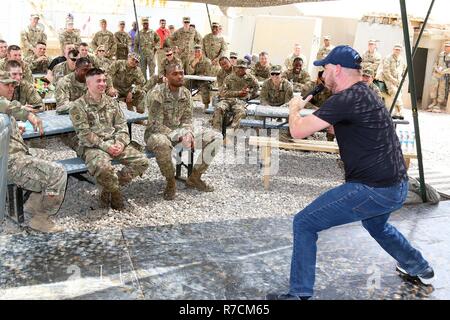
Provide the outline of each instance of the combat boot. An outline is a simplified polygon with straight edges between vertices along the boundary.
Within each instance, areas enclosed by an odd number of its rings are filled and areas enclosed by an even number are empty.
[[[207,185],[203,180],[202,182],[201,178],[202,173],[198,172],[200,171],[194,169],[191,174],[186,181],[186,185],[189,187],[205,192],[210,192],[214,191],[214,187]]]
[[[175,199],[176,191],[176,182],[175,177],[171,177],[173,178],[167,178],[167,183],[163,194],[163,198],[166,200],[171,200]]]
[[[117,175],[118,175],[118,179],[119,183],[120,186],[124,186],[126,185],[132,181],[132,177],[130,173],[124,173],[122,169],[121,171],[119,171]]]
[[[426,111],[432,111],[433,109],[437,104],[437,99],[432,99],[432,103],[426,108]]]
[[[59,232],[63,231],[63,227],[57,227],[50,219],[47,215],[39,213],[36,213],[32,215],[32,216],[29,223],[29,227],[34,230],[46,233],[55,232]]]
[[[111,193],[106,191],[104,189],[101,191],[100,198],[100,208],[109,208],[110,206],[110,199]]]
[[[120,190],[112,192],[111,193],[111,208],[117,210],[121,211],[122,210],[125,208],[124,199]]]

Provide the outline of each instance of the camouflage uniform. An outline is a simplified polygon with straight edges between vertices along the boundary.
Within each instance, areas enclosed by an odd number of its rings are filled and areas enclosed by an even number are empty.
[[[295,58],[299,57],[302,59],[303,63],[303,67],[305,67],[307,64],[306,56],[305,56],[302,54],[299,55],[301,56],[297,56],[293,54],[292,54],[286,58],[285,61],[284,66],[286,70],[288,70],[292,69]]]
[[[374,75],[376,76],[378,68],[381,63],[382,59],[381,54],[376,51],[373,53],[368,52],[370,51],[366,51],[363,56],[361,66],[363,70],[366,69],[370,69],[374,71]]]
[[[257,80],[260,81],[264,81],[270,78],[270,71],[272,67],[272,66],[270,63],[265,66],[262,66],[259,61],[252,67],[251,72],[251,74],[256,77]]]
[[[30,83],[34,83],[34,79],[29,65],[24,61],[20,61],[19,63],[21,64],[22,68],[23,76],[23,80],[27,81]],[[6,71],[6,68],[7,58],[3,58],[5,59],[0,60],[0,70],[2,70]]]
[[[330,97],[331,97],[332,93],[329,89],[325,87],[321,92],[313,97],[310,101],[311,104],[316,108],[320,108],[326,100]],[[315,83],[312,83],[311,86],[312,87],[316,85]]]
[[[386,85],[387,89],[387,93],[390,98],[394,98],[399,87],[403,72],[405,71],[406,67],[401,57],[397,57],[392,54],[384,59],[383,64],[382,81],[384,81]],[[402,116],[402,109],[403,105],[401,92],[396,102],[394,115],[398,116]],[[386,106],[390,106],[392,103],[386,103]]]
[[[214,129],[221,131],[222,127],[223,115],[224,117],[226,111],[232,111],[233,115],[233,121],[231,125],[232,128],[238,128],[240,120],[246,117],[246,100],[252,99],[256,96],[259,89],[259,85],[257,80],[252,74],[246,74],[242,77],[237,76],[234,72],[224,79],[224,84],[219,92],[220,100],[215,109],[212,120],[212,125]],[[246,97],[239,97],[239,92],[245,88],[250,90]]]
[[[335,46],[331,45],[327,47],[323,46],[320,48],[316,56],[317,61],[318,60],[321,60],[325,58],[334,48],[334,47]]]
[[[183,68],[185,71],[188,70],[188,64],[192,54],[194,45],[199,43],[201,46],[202,39],[198,32],[194,30],[190,30],[186,31],[182,28],[180,28],[171,35],[171,41],[174,46],[178,46],[179,50],[178,56],[182,62]]]
[[[131,36],[126,32],[117,31],[114,35],[116,40],[117,46],[116,56],[117,60],[127,60],[129,51],[129,47],[130,47],[132,43]]]
[[[34,53],[23,60],[28,64],[30,69],[32,73],[37,73],[46,74],[48,70],[49,60],[48,56],[45,60],[37,61],[38,58]]]
[[[220,70],[217,74],[217,77],[216,75],[219,90],[220,90],[224,83],[225,78],[232,73],[233,69],[231,66],[230,69],[227,71],[221,68]]]
[[[60,63],[54,67],[52,71],[53,73],[53,84],[57,85],[58,81],[68,74],[73,73],[73,70],[70,70],[68,65],[67,61],[63,61],[65,62]]]
[[[284,72],[283,71],[282,78],[286,79],[293,84],[293,88],[294,92],[300,92],[303,96],[307,94],[313,87],[313,83],[312,85],[311,82],[310,76],[308,72],[304,70],[301,70],[299,74],[294,73],[293,69],[291,69]]]
[[[105,48],[105,57],[112,59],[116,54],[117,48],[117,44],[113,33],[107,30],[105,31],[100,31],[96,33],[95,34],[92,40],[91,45],[92,48],[94,52],[95,52],[98,46],[103,45]]]
[[[35,88],[32,84],[28,82],[23,80],[17,87],[16,85],[14,92],[12,100],[18,101],[22,105],[33,105],[35,106],[40,105],[40,107],[43,107],[44,105],[41,97],[38,93]]]
[[[120,98],[126,98],[129,92],[133,91],[132,106],[136,107],[137,112],[142,113],[146,112],[144,107],[143,109],[141,102],[143,99],[145,94],[142,88],[146,82],[141,70],[139,67],[134,68],[128,67],[128,60],[120,60],[113,63],[108,70],[108,74],[111,78],[114,86],[117,90]],[[134,110],[130,105],[127,109]],[[135,85],[135,88],[133,89],[132,85]]]
[[[383,99],[383,97],[381,92],[379,88],[373,83],[373,82],[369,84],[369,88],[370,88],[379,96],[382,101]]]
[[[204,56],[200,60],[195,66],[195,68],[192,68],[192,64],[195,59],[191,59],[188,66],[188,74],[202,76],[207,76],[211,75],[212,64],[210,59]],[[201,95],[203,104],[207,107],[211,100],[210,89],[211,91],[211,83],[208,81],[198,81],[190,80],[193,88],[199,88]]]
[[[109,58],[103,57],[95,56],[95,63],[92,64],[94,64],[99,68],[106,72],[107,72],[109,68],[113,61],[114,60],[107,59]]]
[[[64,44],[67,43],[72,43],[76,45],[77,48],[81,42],[80,31],[81,30],[75,29],[72,31],[68,31],[66,28],[64,31],[59,34],[59,40],[60,44],[61,52],[64,53]]]
[[[75,73],[72,72],[61,79],[58,83],[56,87],[55,93],[56,105],[56,112],[59,114],[68,114],[71,106],[71,102],[75,101],[86,93],[87,89],[86,83],[82,83],[76,80]]]
[[[281,79],[281,82],[278,88],[276,88],[272,80],[273,79],[267,79],[263,84],[260,94],[261,105],[280,106],[289,102],[293,97],[293,86],[289,81],[285,79]]]
[[[432,83],[430,91],[430,97],[433,101],[436,101],[438,105],[434,107],[435,111],[437,109],[441,110],[439,104],[445,108],[448,98],[449,94],[450,80],[450,54],[446,54],[445,51],[440,53],[433,69],[434,70],[432,79]]]
[[[160,45],[160,39],[157,33],[150,29],[146,31],[142,29],[139,34],[139,38],[136,34],[136,36],[134,45],[136,53],[138,46],[140,46],[141,58],[141,68],[145,81],[147,78],[147,68],[148,68],[150,78],[155,72],[155,66],[156,68],[155,59],[155,53],[157,49]]]
[[[225,41],[223,37],[219,36],[216,36],[212,33],[208,33],[203,39],[203,51],[206,57],[210,59],[211,61],[216,60],[215,64],[213,63],[211,71],[211,75],[217,75],[221,67],[218,65],[218,61],[221,56],[224,56],[227,50],[227,46]]]
[[[34,215],[53,215],[57,213],[64,199],[67,177],[64,168],[57,163],[44,160],[36,156],[36,151],[27,147],[23,139],[15,119],[23,121],[27,121],[28,113],[17,101],[10,102],[0,96],[0,112],[10,115],[11,125],[12,130],[10,135],[8,165],[8,181],[26,190],[32,191],[27,203],[34,206],[26,206],[25,209]]]
[[[119,106],[118,102],[104,94],[100,102],[95,102],[87,92],[86,94],[74,102],[70,110],[70,117],[76,131],[79,142],[79,148],[77,152],[85,161],[90,174],[96,177],[97,183],[102,186],[104,191],[113,193],[120,191],[119,179],[126,176],[130,180],[144,173],[148,166],[148,160],[143,153],[133,148],[130,143],[130,138],[128,133],[127,122],[123,112]],[[113,157],[106,151],[117,142],[122,143],[125,147],[122,153],[114,159],[119,161],[124,166],[122,170],[116,173],[111,163]]]
[[[23,30],[20,35],[21,41],[21,48],[23,51],[25,57],[29,56],[34,54],[33,50],[37,43],[38,42],[42,42],[46,43],[47,41],[47,36],[43,31],[38,28],[34,28],[28,25],[27,29]]]
[[[182,61],[177,57],[174,56],[172,60],[173,61],[169,61],[166,56],[165,58],[161,60],[161,65],[159,71],[159,75],[164,75],[165,73],[165,67],[171,63],[174,63],[182,65]]]
[[[198,157],[194,169],[200,173],[204,173],[215,155],[222,142],[222,135],[212,130],[204,129],[197,133],[199,134],[194,134],[192,125],[193,107],[193,102],[189,90],[184,87],[179,88],[177,98],[172,94],[167,84],[162,84],[157,86],[154,90],[146,95],[145,101],[145,105],[148,110],[148,126],[145,132],[144,138],[147,143],[147,149],[155,153],[156,160],[163,176],[168,180],[173,179],[174,175],[174,168],[172,162],[172,150],[174,146],[179,147],[179,139],[189,133],[193,135],[196,148],[201,148],[202,152]]]

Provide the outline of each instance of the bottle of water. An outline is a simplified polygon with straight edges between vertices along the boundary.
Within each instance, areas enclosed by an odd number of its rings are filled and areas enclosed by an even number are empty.
[[[402,152],[404,149],[404,138],[403,131],[401,130],[399,130],[398,135],[399,141],[401,146]]]
[[[404,144],[403,151],[405,152],[409,152],[410,133],[409,131],[405,131],[404,134],[403,141],[404,139]]]
[[[415,133],[413,130],[410,135],[409,146],[409,152],[414,153],[415,151]]]

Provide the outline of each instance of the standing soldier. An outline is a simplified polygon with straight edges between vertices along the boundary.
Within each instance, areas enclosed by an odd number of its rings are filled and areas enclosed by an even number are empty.
[[[246,117],[246,103],[247,101],[255,98],[259,89],[259,85],[257,79],[252,75],[247,73],[248,66],[246,60],[238,59],[236,64],[233,68],[234,72],[228,76],[225,80],[219,95],[220,100],[215,109],[212,120],[212,128],[221,132],[222,128],[222,123],[225,112],[232,111],[233,115],[233,119],[231,127],[235,129],[239,127],[240,120]]]
[[[60,46],[62,54],[64,55],[64,47],[65,43],[74,43],[77,48],[81,42],[80,33],[79,29],[74,29],[74,24],[73,19],[70,15],[66,20],[66,28],[61,34],[60,32],[59,38]]]
[[[136,107],[137,112],[144,113],[145,109],[141,102],[145,96],[142,88],[145,84],[145,79],[140,68],[139,69],[140,58],[137,53],[129,53],[127,60],[120,60],[113,62],[108,71],[108,76],[112,78],[113,87],[117,90],[119,98],[125,98],[128,109],[134,111],[133,106]]]
[[[46,74],[48,70],[48,67],[50,63],[49,59],[46,55],[46,47],[47,49],[46,43],[40,42],[38,42],[35,47],[34,50],[34,54],[29,56],[23,60],[28,63],[28,64],[33,74]]]
[[[161,66],[159,69],[159,74],[160,76],[164,76],[165,74],[165,67],[170,64],[173,63],[179,64],[182,65],[182,64],[181,60],[174,55],[172,48],[166,48],[165,51],[165,57],[161,62]]]
[[[439,113],[441,109],[445,109],[448,102],[450,82],[450,41],[445,43],[445,47],[444,51],[440,53],[435,64],[433,71],[432,86],[430,92],[430,98],[432,99],[432,103],[428,107],[427,111],[431,111]]]
[[[117,47],[116,56],[117,60],[126,60],[128,57],[129,49],[131,45],[131,36],[126,32],[125,31],[125,21],[120,21],[119,24],[119,31],[118,31],[114,34],[117,45]]]
[[[190,23],[190,17],[183,17],[183,27],[174,32],[171,36],[171,40],[173,45],[177,47],[176,52],[177,50],[178,57],[182,60],[184,70],[187,71],[188,69],[189,60],[191,56],[192,50],[195,44],[201,44],[202,40],[201,38],[195,29],[191,29],[189,25]]]
[[[40,18],[38,14],[32,14],[30,18],[30,24],[25,30],[21,32],[21,46],[23,50],[25,58],[26,57],[33,54],[33,49],[38,42],[42,42],[47,43],[47,35],[37,26]]]
[[[381,63],[382,58],[380,53],[377,50],[376,44],[376,40],[371,39],[373,40],[369,40],[368,45],[368,49],[364,54],[362,58],[362,61],[361,66],[363,70],[365,69],[369,69],[373,70],[374,74],[374,78],[376,76],[378,68]]]
[[[111,59],[116,55],[117,47],[116,41],[113,33],[107,30],[107,22],[105,19],[101,19],[100,22],[101,31],[98,31],[94,36],[91,43],[91,47],[95,53],[95,50],[96,52],[98,46],[103,45],[104,45],[106,52],[105,56],[109,59]]]
[[[205,192],[210,192],[215,190],[201,179],[202,174],[206,172],[221,144],[222,135],[212,130],[205,129],[195,133],[192,125],[193,111],[193,102],[189,90],[183,86],[184,72],[180,64],[169,64],[166,69],[167,83],[160,84],[152,91],[148,93],[145,99],[145,105],[148,110],[148,126],[145,132],[144,138],[147,143],[147,148],[155,154],[156,160],[162,174],[167,182],[163,196],[165,200],[174,200],[176,193],[176,184],[174,167],[172,163],[172,147],[190,149],[197,148],[202,150],[193,169],[192,173],[186,181],[186,186]]]
[[[251,70],[251,73],[256,77],[258,81],[264,81],[270,78],[271,67],[272,67],[268,59],[268,53],[263,51],[259,55],[259,61],[255,64]]]
[[[300,44],[296,43],[294,46],[294,50],[292,54],[287,57],[284,64],[285,70],[287,70],[291,69],[295,58],[299,57],[302,58],[303,62],[303,64],[306,68],[307,63],[306,56],[304,56],[301,52],[301,48]]]
[[[159,48],[160,44],[160,40],[158,34],[149,28],[149,17],[143,17],[141,21],[143,26],[143,28],[135,38],[135,43],[134,45],[136,53],[140,53],[141,59],[141,69],[145,79],[147,80],[147,68],[149,71],[149,78],[153,75],[155,71],[155,51]]]
[[[106,77],[102,69],[94,68],[88,71],[86,75],[87,93],[73,103],[70,109],[70,118],[76,131],[79,142],[78,153],[86,163],[89,173],[95,177],[97,182],[102,188],[100,196],[100,207],[123,210],[125,206],[123,197],[120,188],[132,181],[132,179],[143,174],[148,166],[148,161],[145,155],[131,146],[126,119],[122,110],[117,102],[105,94],[106,84]],[[119,161],[124,167],[116,173],[111,163],[113,159]]]
[[[166,26],[166,20],[161,18],[159,22],[160,26],[156,31],[160,39],[159,47],[158,48],[157,52],[158,72],[160,74],[165,73],[162,69],[162,61],[165,57],[165,45],[166,41],[170,36],[170,31]]]
[[[217,75],[220,69],[219,62],[219,58],[225,55],[226,49],[227,51],[227,46],[225,41],[223,37],[219,35],[219,24],[216,22],[212,22],[212,32],[206,35],[203,40],[203,51],[206,57],[210,59],[212,64],[212,75]]]
[[[393,53],[385,58],[383,62],[383,69],[381,79],[385,82],[387,89],[387,96],[386,107],[390,108],[391,104],[396,94],[399,89],[399,85],[403,74],[406,68],[406,66],[401,56],[401,52],[403,48],[402,45],[399,44],[394,46]],[[395,119],[404,119],[402,112],[403,104],[401,91],[395,105],[395,111],[393,117]]]
[[[294,92],[300,92],[304,97],[311,89],[311,81],[309,73],[303,69],[303,62],[302,58],[298,57],[294,59],[293,64],[291,69],[287,70],[282,74],[282,78],[286,79],[293,84]]]
[[[188,70],[188,74],[202,76],[207,76],[211,75],[211,69],[212,67],[211,60],[204,56],[200,45],[194,45],[194,56],[189,63]],[[211,83],[208,81],[195,80],[191,80],[193,88],[199,88],[205,109],[207,109],[211,100],[210,92],[211,88]]]
[[[324,59],[331,51],[334,47],[330,42],[331,38],[330,36],[324,36],[324,46],[321,47],[318,52],[316,57],[318,61],[319,60]]]

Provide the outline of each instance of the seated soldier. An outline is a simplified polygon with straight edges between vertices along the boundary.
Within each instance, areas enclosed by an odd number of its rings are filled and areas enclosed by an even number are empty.
[[[310,101],[306,106],[305,108],[308,109],[316,109],[320,108],[323,104],[332,94],[331,90],[326,87],[324,87],[324,89],[313,97]],[[316,87],[314,86],[324,85],[325,83],[323,76],[324,71],[322,70],[318,72],[318,76],[316,80],[316,82],[311,81],[311,88]]]
[[[70,117],[78,137],[79,145],[77,153],[86,163],[89,173],[95,177],[97,182],[102,188],[100,196],[100,205],[104,208],[112,208],[118,210],[124,209],[124,202],[120,187],[132,181],[132,179],[143,174],[148,166],[148,160],[144,154],[131,146],[126,119],[122,110],[117,102],[105,94],[106,86],[106,77],[104,71],[94,67],[87,72],[86,77],[87,93],[74,102],[70,110]],[[117,174],[111,163],[112,159],[117,160],[124,166]]]
[[[108,70],[108,76],[111,77],[113,86],[118,93],[118,98],[125,98],[128,110],[133,111],[135,106],[137,113],[144,113],[145,109],[141,103],[144,97],[144,93],[142,88],[145,84],[145,79],[141,69],[139,66],[140,58],[138,54],[129,52],[127,60],[117,60],[112,63]]]
[[[90,59],[86,57],[77,59],[75,66],[75,71],[63,77],[58,83],[56,87],[55,93],[56,105],[56,112],[59,114],[68,114],[71,106],[71,102],[76,100],[85,94],[87,89],[86,82],[86,74],[92,67]]]
[[[1,39],[0,40],[0,59],[3,59],[7,57],[7,48],[8,46],[6,41]]]
[[[212,71],[212,64],[210,59],[203,54],[201,45],[194,45],[194,57],[189,61],[187,73],[191,75],[204,76],[210,76]],[[190,80],[193,88],[198,88],[201,94],[203,104],[205,109],[208,108],[211,100],[211,96],[210,92],[211,88],[211,83],[208,81],[194,80]]]
[[[25,60],[28,63],[33,74],[46,74],[48,70],[49,62],[50,64],[49,58],[46,54],[46,43],[44,42],[38,42],[33,50],[34,54],[27,57]]]
[[[217,74],[217,82],[219,90],[220,90],[223,85],[225,78],[232,73],[233,67],[230,61],[226,56],[222,56],[219,60],[220,70]]]
[[[24,210],[32,215],[28,226],[35,230],[45,232],[51,232],[60,231],[50,219],[50,217],[58,212],[64,198],[67,180],[67,176],[63,167],[53,162],[42,160],[37,151],[33,149],[29,149],[25,144],[18,126],[15,120],[28,121],[43,135],[42,121],[32,113],[28,112],[21,104],[16,101],[11,101],[16,81],[10,78],[8,73],[0,70],[0,112],[9,115],[12,125],[12,129],[9,144],[8,171],[8,181],[26,190],[31,191],[31,195],[25,205]]]
[[[7,61],[12,60],[14,60],[20,63],[22,67],[23,75],[23,79],[29,82],[30,83],[34,83],[34,81],[31,70],[28,64],[22,58],[22,51],[20,47],[16,45],[10,45],[7,49],[7,54],[6,58],[2,59],[0,62],[0,70],[6,71],[6,65]]]
[[[238,59],[236,64],[233,68],[234,72],[225,78],[224,84],[219,94],[219,98],[220,100],[215,109],[212,120],[212,126],[215,130],[222,131],[223,117],[227,111],[231,111],[233,120],[230,126],[235,129],[239,127],[240,120],[246,117],[246,101],[253,99],[257,96],[259,85],[257,79],[252,75],[247,73],[247,64],[243,59]]]
[[[53,83],[54,79],[53,74],[53,69],[58,65],[63,62],[67,61],[68,59],[69,52],[76,49],[74,44],[70,42],[66,42],[64,45],[64,51],[63,56],[59,56],[54,58],[49,64],[46,78],[51,82]]]
[[[282,69],[280,65],[275,65],[271,67],[271,71],[270,73],[271,77],[264,82],[261,89],[260,96],[261,104],[271,106],[280,106],[289,102],[293,97],[293,86],[287,79],[281,78],[281,71]]]
[[[230,62],[232,66],[235,66],[237,62],[238,58],[238,54],[235,52],[230,52],[229,57]]]
[[[257,79],[259,81],[264,81],[270,78],[270,74],[271,66],[268,59],[268,53],[266,52],[261,52],[259,55],[259,61],[252,67],[251,72]]]
[[[174,54],[174,53],[173,49],[169,47],[170,48],[165,48],[165,56],[161,61],[158,67],[159,73],[159,75],[163,76],[165,72],[165,70],[164,72],[166,66],[171,63],[177,63],[181,64],[181,60],[177,57]],[[171,38],[167,38],[166,40],[169,39]]]
[[[303,61],[301,57],[296,57],[293,62],[293,67],[290,69],[285,71],[281,76],[289,81],[293,84],[294,92],[300,92],[304,96],[312,89],[310,81],[311,81],[310,76],[307,71],[302,69],[303,65]]]
[[[372,69],[368,68],[367,68],[363,70],[362,75],[362,81],[366,83],[371,89],[375,91],[380,98],[380,99],[384,101],[384,99],[380,90],[373,82],[374,78],[374,72]]]
[[[176,192],[175,172],[172,160],[172,150],[174,146],[187,149],[200,148],[201,152],[191,174],[186,181],[187,186],[206,192],[210,192],[214,190],[201,179],[202,174],[206,171],[222,142],[222,135],[212,130],[205,129],[198,133],[194,133],[192,125],[193,111],[193,102],[189,90],[183,86],[184,74],[181,64],[169,64],[166,69],[167,83],[160,84],[151,92],[146,95],[145,105],[148,110],[148,124],[144,138],[147,143],[148,150],[153,151],[162,174],[166,178],[167,184],[163,196],[167,201],[175,198]]]
[[[41,97],[35,88],[33,84],[23,80],[23,74],[22,67],[20,63],[14,60],[11,60],[6,63],[6,71],[12,79],[16,81],[17,85],[14,90],[14,93],[12,99],[18,101],[21,105],[26,106],[31,106],[36,109],[43,108],[44,105]],[[28,110],[33,112],[35,109],[29,108]]]
[[[76,61],[79,56],[79,52],[77,49],[73,49],[68,52],[68,56],[66,61],[60,63],[53,68],[52,73],[52,83],[57,86],[58,81],[75,70],[75,65]]]
[[[96,66],[106,72],[113,61],[107,58],[106,55],[106,50],[104,45],[99,45],[96,50],[95,53],[96,53],[95,58],[96,58],[95,61]]]

